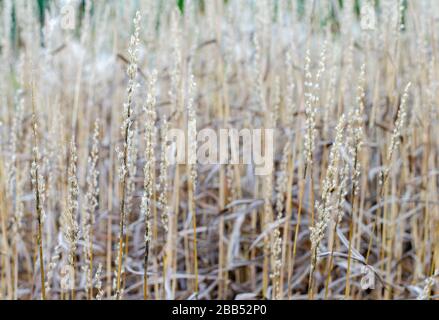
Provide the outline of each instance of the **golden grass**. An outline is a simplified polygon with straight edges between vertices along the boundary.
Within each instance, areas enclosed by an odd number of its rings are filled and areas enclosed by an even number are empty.
[[[72,6],[76,18],[72,30],[66,23],[66,13],[57,1],[50,2],[42,29],[35,1],[0,1],[0,57],[0,299],[240,299],[438,299],[439,291],[437,283],[439,259],[438,126],[439,43],[437,39],[439,2],[382,0],[378,7],[369,7],[373,1],[361,1],[361,16],[356,16],[353,0],[337,1],[302,1],[219,1],[188,1],[182,13],[172,1],[86,1],[85,8]],[[168,151],[177,145],[164,141],[168,130],[183,129],[186,139],[205,129],[275,129],[273,171],[265,176],[255,175],[253,164],[169,164]],[[187,151],[197,150],[196,142],[186,146]],[[270,143],[264,135],[262,145]]]

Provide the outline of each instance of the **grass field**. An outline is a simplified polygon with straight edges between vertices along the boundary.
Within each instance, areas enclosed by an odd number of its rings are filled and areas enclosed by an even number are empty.
[[[439,107],[439,1],[430,0],[342,0],[226,0],[165,0],[52,1],[0,0],[0,299],[151,299],[439,299],[439,139],[438,113]],[[258,172],[255,139],[246,150],[245,132],[261,132],[259,144],[267,172]],[[205,132],[214,136],[209,149],[210,163],[199,161]],[[236,140],[227,135],[235,129],[241,136]],[[180,140],[168,139],[172,133],[181,133]],[[174,162],[181,150],[182,162]],[[216,140],[224,131],[225,141]]]

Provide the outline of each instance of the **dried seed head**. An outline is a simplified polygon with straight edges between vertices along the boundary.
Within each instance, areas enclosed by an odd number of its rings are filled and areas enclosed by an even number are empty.
[[[63,212],[61,218],[61,225],[64,238],[69,247],[68,256],[68,267],[74,267],[74,263],[79,235],[79,229],[77,221],[78,200],[79,190],[76,173],[77,159],[76,147],[74,138],[72,138],[70,149],[70,161],[68,171],[68,186],[67,203],[66,208]],[[68,271],[66,277],[69,277],[70,273]]]
[[[334,192],[337,188],[340,157],[340,152],[343,140],[343,136],[345,124],[345,117],[343,114],[339,120],[336,129],[336,135],[334,143],[331,148],[329,156],[328,168],[326,174],[322,187],[322,191],[321,202],[317,202],[316,209],[317,209],[318,217],[317,222],[310,228],[310,232],[312,257],[312,267],[315,267],[317,255],[318,255],[319,245],[324,236],[331,217],[331,213],[335,208],[337,201],[336,193]]]
[[[311,167],[313,163],[313,154],[315,145],[316,127],[316,118],[315,101],[316,97],[314,94],[314,86],[311,71],[311,61],[309,48],[306,52],[305,61],[305,84],[304,82],[305,90],[305,108],[306,122],[305,149],[305,155],[306,163],[307,167]]]
[[[169,185],[168,182],[168,169],[169,165],[168,154],[169,147],[167,144],[168,124],[166,120],[167,119],[163,119],[161,130],[161,155],[160,168],[159,185],[159,189],[161,190],[158,203],[161,210],[161,219],[163,227],[166,232],[168,231],[168,218],[170,207],[169,209],[168,200]]]
[[[387,163],[382,172],[380,172],[380,177],[379,182],[382,186],[387,179],[389,172],[392,158],[395,151],[398,147],[401,141],[402,133],[405,126],[407,114],[407,108],[408,92],[411,85],[410,81],[406,86],[404,92],[402,96],[401,101],[397,115],[397,117],[391,138],[390,144],[389,144],[387,152]]]

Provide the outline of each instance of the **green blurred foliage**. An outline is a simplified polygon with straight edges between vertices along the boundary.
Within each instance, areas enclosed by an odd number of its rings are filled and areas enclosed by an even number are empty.
[[[340,24],[336,15],[336,11],[334,7],[334,2],[331,2],[330,13],[326,16],[321,18],[320,25],[323,27],[329,24],[334,31],[338,30]],[[38,18],[41,26],[43,26],[45,17],[45,12],[55,0],[36,0],[37,2]],[[12,15],[11,38],[14,43],[17,39],[17,35],[15,1],[13,2]],[[292,0],[297,2],[297,13],[299,17],[303,16],[305,9],[305,4],[307,0]],[[85,0],[81,0],[78,15],[78,21],[82,21],[82,17],[84,16],[85,6]],[[181,14],[184,14],[185,6],[185,0],[174,0]],[[360,16],[361,4],[362,0],[355,0],[354,10],[358,18]],[[201,12],[205,12],[205,0],[198,0],[198,7]],[[404,23],[407,8],[408,0],[403,1],[404,6],[403,21]],[[337,0],[339,8],[343,9],[346,0]],[[380,0],[373,0],[378,13],[380,10]],[[228,0],[223,0],[226,6],[230,1]],[[156,27],[158,30],[160,22],[158,20]],[[92,14],[94,5],[92,0]],[[160,8],[163,0],[159,2]],[[276,5],[278,1],[284,1],[282,0],[276,0]],[[0,6],[1,4],[3,0],[0,0]]]
[[[183,0],[177,0],[177,5],[182,15],[184,13],[185,1]]]

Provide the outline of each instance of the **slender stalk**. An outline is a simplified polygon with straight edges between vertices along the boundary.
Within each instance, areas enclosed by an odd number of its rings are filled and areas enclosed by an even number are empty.
[[[38,227],[37,234],[37,244],[39,252],[40,269],[41,287],[41,295],[43,300],[46,300],[45,279],[44,263],[43,246],[43,236],[42,232],[43,216],[43,205],[40,192],[44,188],[41,184],[42,177],[40,175],[38,162],[39,162],[38,144],[37,137],[37,124],[36,113],[35,90],[35,86],[32,82],[32,107],[33,111],[32,118],[32,126],[34,141],[34,156],[33,160],[31,173],[34,186],[35,200],[35,206],[37,214],[37,221]]]

